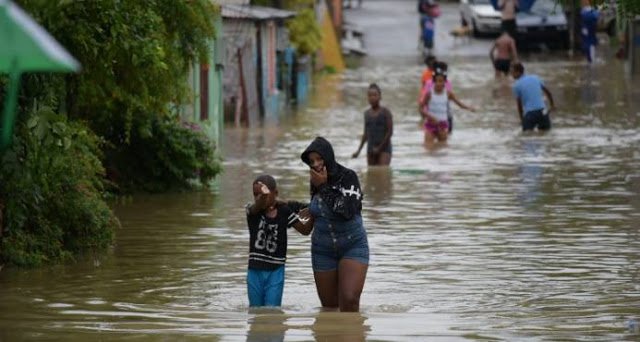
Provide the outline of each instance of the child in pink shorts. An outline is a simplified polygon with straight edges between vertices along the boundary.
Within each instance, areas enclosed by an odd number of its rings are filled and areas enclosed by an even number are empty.
[[[443,142],[447,141],[449,129],[449,101],[452,101],[462,108],[473,112],[476,110],[462,103],[451,90],[446,89],[447,75],[445,70],[436,67],[433,79],[435,85],[425,95],[421,103],[420,109],[425,121],[425,145],[432,148],[436,141]]]

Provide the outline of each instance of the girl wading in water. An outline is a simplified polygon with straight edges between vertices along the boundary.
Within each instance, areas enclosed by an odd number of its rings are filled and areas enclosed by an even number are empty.
[[[364,130],[358,150],[351,156],[356,159],[366,141],[367,145],[367,159],[368,165],[389,165],[391,161],[392,148],[391,143],[391,137],[393,133],[393,120],[391,112],[387,108],[380,106],[381,94],[381,89],[374,83],[369,86],[367,95],[369,103],[371,107],[364,112]]]
[[[359,181],[355,172],[339,164],[335,160],[333,148],[327,140],[318,136],[301,155],[302,161],[310,167],[311,199],[309,210],[313,222],[312,245],[312,263],[317,291],[323,308],[355,312],[359,311],[360,297],[364,286],[369,260],[368,241],[361,214],[362,204],[362,194]]]
[[[428,149],[434,147],[436,141],[443,143],[447,141],[449,129],[449,121],[448,117],[449,109],[449,101],[452,101],[462,108],[475,113],[475,109],[462,103],[455,95],[452,91],[446,89],[447,74],[444,70],[437,68],[433,77],[434,85],[432,89],[428,92],[421,103],[420,110],[425,120],[425,145]]]

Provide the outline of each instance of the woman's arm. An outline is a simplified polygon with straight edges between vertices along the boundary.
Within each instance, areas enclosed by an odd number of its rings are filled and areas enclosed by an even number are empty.
[[[279,205],[285,206],[287,208],[284,212],[287,216],[288,226],[294,228],[303,235],[309,235],[313,229],[313,225],[314,221],[309,212],[309,204],[295,201],[279,201]]]
[[[363,147],[367,139],[366,122],[366,111],[365,114],[364,118],[365,122],[363,130],[363,135],[362,133],[360,144],[356,152],[352,154],[352,158],[357,158]]]
[[[299,220],[292,225],[297,231],[303,235],[308,235],[312,232],[314,224],[314,220],[310,213],[308,207],[298,212]]]

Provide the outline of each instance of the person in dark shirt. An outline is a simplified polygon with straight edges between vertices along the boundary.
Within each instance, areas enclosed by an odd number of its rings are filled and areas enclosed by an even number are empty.
[[[365,281],[369,260],[369,249],[366,231],[364,227],[361,213],[363,196],[357,174],[352,170],[345,167],[336,162],[333,149],[329,141],[321,137],[316,137],[301,155],[302,161],[310,167],[310,182],[311,202],[309,206],[309,212],[314,223],[313,228],[311,253],[315,282],[319,297],[323,307],[342,311],[355,312],[359,311],[360,298]]]
[[[250,251],[248,264],[247,281],[248,298],[251,307],[262,306],[281,306],[284,283],[284,276],[287,251],[287,228],[293,227],[303,235],[309,235],[312,228],[313,222],[307,219],[308,205],[293,201],[285,202],[277,200],[278,192],[275,179],[269,175],[260,175],[253,183],[254,203],[247,205],[246,210],[247,220],[250,236]]]
[[[391,139],[393,132],[393,120],[391,112],[387,108],[380,106],[381,94],[381,89],[374,83],[369,86],[368,93],[368,100],[371,107],[364,112],[364,130],[358,150],[351,157],[357,158],[365,142],[367,143],[367,159],[368,165],[389,165],[391,161],[392,148]]]

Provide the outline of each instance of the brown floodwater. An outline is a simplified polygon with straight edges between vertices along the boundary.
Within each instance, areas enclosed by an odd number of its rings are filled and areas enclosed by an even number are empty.
[[[524,56],[528,71],[541,75],[555,95],[558,109],[553,115],[553,130],[546,134],[522,134],[508,80],[494,81],[489,63],[470,56],[450,56],[450,78],[459,97],[480,110],[475,114],[455,109],[455,129],[447,146],[433,151],[424,150],[416,111],[417,83],[421,68],[414,58],[367,58],[360,66],[339,75],[318,78],[308,105],[246,128],[227,127],[224,134],[225,170],[211,191],[156,195],[137,195],[112,204],[122,225],[109,252],[82,257],[77,263],[29,270],[3,269],[0,273],[0,341],[32,339],[71,341],[99,340],[318,341],[549,341],[565,340],[604,341],[637,340],[640,336],[627,326],[640,315],[640,86],[622,77],[623,65],[612,60],[589,67],[578,59],[554,53],[544,58],[534,53]],[[311,272],[309,238],[291,231],[282,310],[248,311],[245,280],[249,240],[243,206],[252,199],[251,182],[257,174],[270,173],[277,177],[282,199],[308,200],[308,171],[298,157],[315,135],[323,135],[333,143],[338,161],[357,171],[364,190],[363,217],[369,235],[371,262],[358,314],[321,312]],[[394,112],[393,166],[367,168],[365,158],[352,159],[362,128],[362,113],[366,106],[366,87],[374,80],[383,90],[383,104]]]

